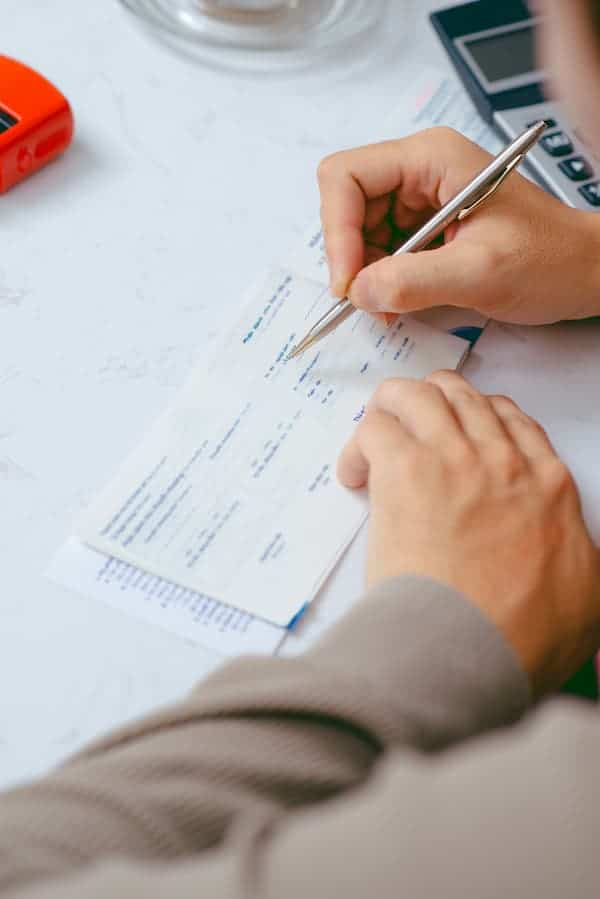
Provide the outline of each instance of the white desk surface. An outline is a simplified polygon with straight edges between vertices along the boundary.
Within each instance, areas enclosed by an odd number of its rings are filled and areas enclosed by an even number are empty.
[[[77,140],[65,158],[0,199],[0,554],[3,575],[0,602],[0,786],[40,773],[101,731],[182,694],[220,659],[200,648],[49,583],[42,575],[50,557],[72,531],[76,516],[165,405],[226,322],[249,280],[284,252],[318,211],[315,166],[326,152],[363,142],[378,131],[398,92],[400,68],[408,62],[448,65],[425,17],[437,2],[394,1],[391,26],[373,63],[364,70],[318,78],[314,73],[262,78],[217,73],[180,59],[139,31],[114,0],[94,2],[10,0],[3,18],[3,51],[38,68],[61,87],[72,101],[77,119]],[[326,590],[331,603],[348,590],[360,592],[360,540]]]

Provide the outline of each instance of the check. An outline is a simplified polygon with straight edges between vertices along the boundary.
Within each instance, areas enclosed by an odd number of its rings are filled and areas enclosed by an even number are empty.
[[[336,456],[362,415],[369,397],[381,379],[392,376],[423,377],[437,368],[457,368],[467,349],[465,341],[407,317],[386,328],[359,312],[311,351],[292,361],[285,360],[296,339],[332,304],[328,290],[316,280],[283,267],[271,271],[251,290],[243,315],[218,346],[211,360],[198,366],[171,405],[92,506],[78,534],[89,545],[171,581],[280,625],[287,625],[314,596],[366,517],[366,497],[341,487],[335,479]]]

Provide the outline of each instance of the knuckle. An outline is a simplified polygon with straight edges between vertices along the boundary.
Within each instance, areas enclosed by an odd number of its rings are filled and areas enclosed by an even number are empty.
[[[371,447],[379,443],[384,433],[384,423],[385,415],[377,409],[367,409],[364,417],[358,425],[355,433],[357,443],[363,446],[367,446]]]
[[[538,467],[545,488],[554,494],[562,494],[576,491],[575,483],[572,474],[568,468],[559,457],[553,456],[540,463]]]
[[[461,375],[454,371],[442,371],[433,376],[434,380],[446,395],[452,406],[464,408],[465,413],[474,415],[498,411],[489,398],[474,387]]]
[[[424,378],[426,382],[434,384],[438,386],[447,387],[463,385],[468,384],[463,377],[455,371],[443,369],[441,369]]]
[[[407,278],[398,259],[393,256],[386,256],[369,269],[367,271],[370,277],[370,291],[380,307],[387,311],[393,310],[401,312],[410,306],[414,296],[415,288],[414,279]]]
[[[468,415],[470,421],[472,416],[477,416],[486,415],[484,421],[487,422],[490,409],[490,405],[486,397],[467,384],[463,384],[456,387],[451,393],[451,403],[456,407],[464,408],[466,416]]]
[[[374,429],[376,422],[376,417],[373,410],[368,407],[363,417],[356,427],[352,438],[350,438],[349,444],[360,442]]]
[[[401,390],[404,382],[402,378],[389,378],[382,381],[377,387],[374,393],[373,398],[377,405],[387,405],[397,397]]]
[[[462,167],[466,164],[470,166],[479,166],[483,162],[491,160],[491,155],[480,146],[472,141],[459,131],[449,126],[441,125],[430,129],[436,141],[439,145],[443,144],[446,152],[453,154],[456,161]]]
[[[465,137],[452,127],[444,125],[440,125],[427,129],[424,133],[428,139],[432,139],[439,143],[443,142],[446,146],[457,147],[463,147],[466,142]]]
[[[326,156],[320,161],[317,167],[317,178],[320,184],[328,178],[339,170],[341,162],[343,156],[343,152],[337,152]]]
[[[512,446],[507,442],[502,441],[498,443],[490,454],[490,460],[492,468],[496,476],[504,483],[510,485],[521,479],[527,469],[525,458]]]
[[[390,260],[384,258],[378,264],[367,270],[366,274],[370,280],[370,292],[374,298],[387,302],[401,300],[405,293],[404,285],[397,275],[393,264],[390,264]]]
[[[374,400],[376,404],[388,408],[393,407],[401,403],[403,398],[408,394],[422,398],[423,402],[439,395],[440,391],[436,385],[420,380],[414,380],[402,378],[388,378],[381,382],[376,389],[374,396]]]
[[[469,442],[466,438],[461,437],[453,442],[451,450],[448,455],[452,468],[458,475],[468,475],[469,479],[475,476],[482,468],[481,459],[480,454],[474,445]]]
[[[395,473],[394,481],[398,483],[398,479],[408,483],[414,484],[419,482],[422,477],[424,466],[428,464],[426,456],[422,448],[418,448],[416,444],[412,444],[398,449],[394,454],[391,460],[392,465],[392,469]]]
[[[476,250],[473,254],[472,265],[477,267],[477,274],[479,278],[487,277],[490,272],[495,272],[503,266],[505,258],[506,252],[503,246],[492,244],[492,242],[478,245]]]
[[[548,434],[544,427],[535,419],[526,414],[516,402],[510,397],[503,395],[495,395],[488,398],[490,402],[499,415],[501,415],[506,422],[517,425],[521,428],[526,428],[537,435],[550,445]]]
[[[500,411],[513,412],[520,410],[514,400],[506,395],[499,394],[497,395],[491,395],[489,398],[490,402]]]
[[[350,443],[347,452],[350,453],[356,450],[371,461],[374,454],[380,441],[381,426],[378,422],[377,417],[372,414],[367,412],[364,418],[357,427],[355,432],[353,441]]]
[[[454,440],[441,442],[435,449],[438,454],[444,454],[448,459],[453,469],[456,469],[459,473],[464,469],[474,472],[485,469],[485,454],[483,453],[481,444],[472,441],[467,434],[460,430],[455,433]]]
[[[550,451],[553,457],[555,456],[554,451],[551,449],[550,440],[546,430],[539,422],[523,413],[517,408],[517,413],[514,418],[518,417],[523,427],[528,428],[546,443],[550,446]]]
[[[439,125],[427,129],[423,134],[426,141],[444,149],[444,155],[453,160],[462,168],[466,165],[470,168],[480,165],[482,161],[491,159],[490,154],[451,126]]]

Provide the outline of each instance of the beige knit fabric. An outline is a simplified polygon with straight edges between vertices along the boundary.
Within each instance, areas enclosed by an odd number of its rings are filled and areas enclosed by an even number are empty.
[[[495,897],[581,897],[598,896],[600,827],[600,722],[582,703],[552,702],[525,717],[530,703],[529,685],[512,651],[494,627],[470,602],[444,585],[407,576],[378,586],[312,651],[297,659],[247,659],[228,665],[199,685],[186,701],[108,736],[39,782],[0,796],[0,896],[4,899],[201,899],[329,899]]]

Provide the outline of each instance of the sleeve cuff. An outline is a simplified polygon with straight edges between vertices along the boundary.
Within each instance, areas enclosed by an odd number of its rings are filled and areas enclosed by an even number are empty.
[[[387,720],[380,723],[387,733],[387,739],[407,743],[423,750],[440,749],[457,741],[517,721],[532,702],[531,686],[515,652],[491,620],[458,591],[431,579],[409,575],[385,581],[371,589],[346,618],[339,622],[307,655],[312,661],[334,673],[347,671],[369,684],[375,696],[387,698]]]

